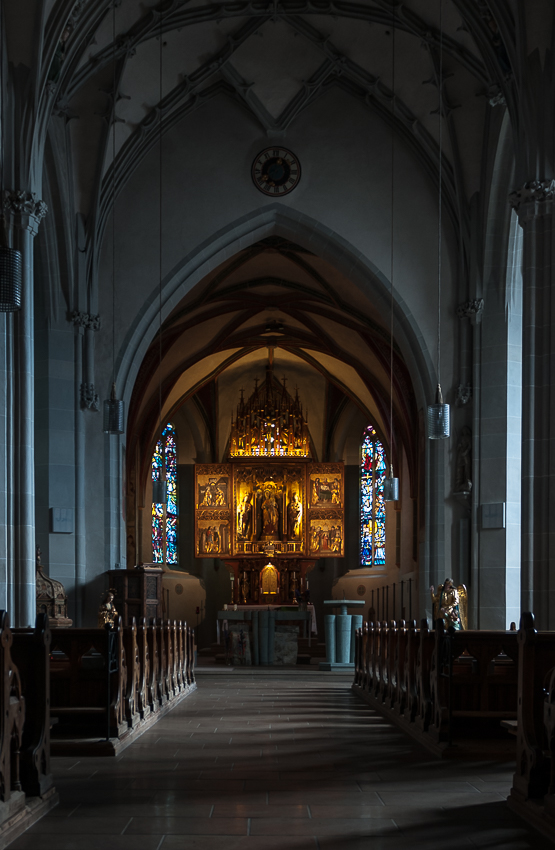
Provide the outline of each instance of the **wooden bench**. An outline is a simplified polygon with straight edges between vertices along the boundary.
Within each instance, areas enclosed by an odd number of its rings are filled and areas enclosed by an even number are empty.
[[[86,755],[93,752],[112,754],[119,751],[159,717],[196,687],[194,679],[193,631],[182,622],[153,620],[149,626],[143,619],[137,628],[134,618],[129,627],[123,627],[120,619],[112,632],[101,629],[70,629],[56,632],[53,640],[51,672],[52,715],[59,720],[53,740],[53,749],[56,754]]]
[[[490,755],[510,756],[506,735],[500,728],[500,719],[516,719],[518,655],[516,632],[484,632],[470,631],[445,633],[441,620],[436,629],[430,630],[426,620],[422,620],[419,630],[414,622],[366,623],[356,634],[354,691],[439,756],[469,755],[469,741],[480,755],[485,747]]]

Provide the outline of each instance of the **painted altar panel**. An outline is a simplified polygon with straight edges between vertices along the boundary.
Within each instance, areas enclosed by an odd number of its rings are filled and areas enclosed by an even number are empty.
[[[270,548],[277,554],[293,556],[305,554],[305,507],[306,497],[304,464],[275,463],[263,464],[233,464],[234,496],[233,554],[244,556],[258,556],[265,553]]]
[[[344,557],[344,465],[341,461],[334,463],[310,463],[307,468],[308,508],[307,514],[308,526],[308,554],[313,557]]]
[[[310,514],[309,523],[309,554],[313,557],[344,557],[344,519],[341,511],[336,511],[334,516],[328,511],[314,511]]]
[[[195,525],[196,557],[221,557],[230,555],[230,527],[229,512],[223,511],[206,509],[197,512]]]
[[[344,508],[344,463],[323,463],[321,464],[312,464],[308,466],[309,509],[316,508]]]
[[[231,551],[231,513],[232,491],[232,469],[230,464],[202,464],[195,467],[195,556],[201,558],[205,557],[209,558],[230,556]]]
[[[196,509],[205,508],[230,508],[231,498],[231,464],[204,464],[195,466],[195,505]]]
[[[344,472],[342,463],[324,464],[309,464],[301,461],[277,460],[220,464],[200,464],[195,467],[195,557],[224,557],[259,558],[263,556],[295,558],[312,557],[344,557]]]

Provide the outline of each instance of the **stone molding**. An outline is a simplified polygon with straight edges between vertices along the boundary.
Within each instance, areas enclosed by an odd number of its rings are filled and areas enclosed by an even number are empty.
[[[552,213],[552,203],[555,197],[555,180],[546,180],[544,181],[531,181],[526,183],[520,188],[514,191],[509,194],[509,202],[521,220],[529,219]]]
[[[457,389],[456,402],[455,401],[456,406],[461,407],[467,405],[471,401],[472,397],[472,385],[468,382],[465,384],[460,383]]]
[[[80,402],[82,408],[97,412],[99,411],[99,394],[95,392],[95,388],[93,383],[87,383],[83,382],[80,387]]]
[[[461,304],[457,307],[457,315],[459,319],[478,317],[482,314],[484,307],[484,299],[481,298],[468,301]]]
[[[100,330],[100,315],[91,314],[81,311],[73,311],[71,315],[71,321],[76,326],[95,331]]]
[[[48,208],[45,202],[37,198],[35,193],[18,190],[4,190],[4,194],[2,200],[2,207],[4,214],[14,219],[17,226],[30,230],[34,235],[38,232],[38,227],[41,221],[47,214]]]

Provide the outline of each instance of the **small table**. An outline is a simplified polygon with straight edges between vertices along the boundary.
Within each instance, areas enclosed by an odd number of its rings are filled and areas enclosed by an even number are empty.
[[[320,663],[319,668],[323,670],[354,669],[355,631],[361,627],[363,618],[362,614],[351,615],[347,613],[347,608],[360,608],[365,606],[365,600],[325,600],[323,604],[325,608],[339,609],[339,614],[325,614],[326,661]]]

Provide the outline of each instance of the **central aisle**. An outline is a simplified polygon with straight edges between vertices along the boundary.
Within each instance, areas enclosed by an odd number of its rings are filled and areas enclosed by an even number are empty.
[[[352,695],[349,677],[307,671],[223,671],[198,674],[198,690],[116,759],[52,760],[61,805],[12,844],[14,850],[226,850],[437,850],[477,847],[513,850],[554,847],[530,830],[506,808],[504,800],[510,790],[512,765],[438,762]]]

